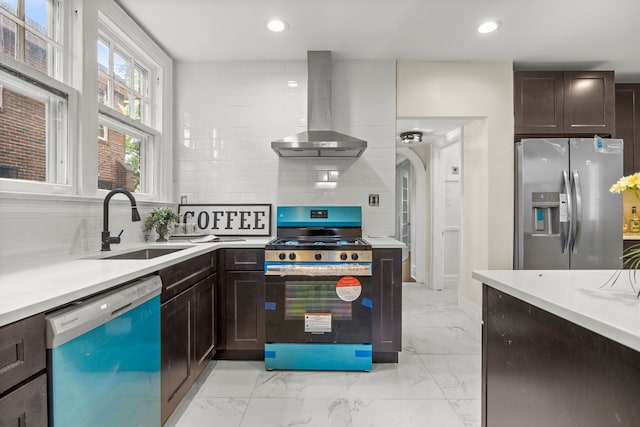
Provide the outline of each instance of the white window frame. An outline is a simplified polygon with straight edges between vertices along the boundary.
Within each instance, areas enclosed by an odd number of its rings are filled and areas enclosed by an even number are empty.
[[[64,81],[65,70],[69,67],[65,66],[68,50],[64,47],[69,44],[64,42],[69,39],[65,37],[67,24],[68,12],[67,14],[64,0],[58,1],[58,6],[55,11],[56,15],[54,19],[49,19],[49,26],[55,19],[56,25],[53,38],[47,35],[44,35],[29,25],[23,17],[25,13],[24,6],[25,0],[17,0],[17,16],[0,7],[0,14],[24,29],[24,31],[28,31],[45,40],[49,46],[48,53],[47,75],[57,80]],[[20,62],[30,67],[24,60],[26,39],[24,32],[19,29],[16,34],[16,58],[8,57],[5,53],[0,55]],[[56,50],[62,54],[62,58],[55,54]],[[50,46],[54,47],[53,51]]]
[[[110,48],[122,48],[127,55],[133,57],[132,65],[138,62],[148,71],[147,89],[148,109],[148,124],[135,120],[99,102],[95,93],[94,97],[98,110],[98,124],[111,123],[112,129],[116,123],[124,124],[124,131],[131,133],[129,129],[138,130],[141,135],[148,135],[146,147],[141,146],[142,168],[144,164],[148,176],[141,176],[145,183],[152,186],[143,193],[135,193],[137,200],[158,201],[172,196],[169,192],[172,180],[172,173],[165,173],[171,166],[171,157],[172,151],[170,135],[173,128],[165,118],[170,110],[166,103],[170,101],[167,96],[168,90],[164,86],[164,74],[172,74],[172,62],[157,46],[121,9],[110,2],[104,2],[98,13],[98,33],[94,41],[96,46],[101,35],[116,44]],[[107,190],[98,189],[97,193],[101,195],[106,194]],[[97,56],[94,63],[97,70]]]
[[[75,176],[76,152],[77,128],[74,124],[72,118],[77,117],[78,107],[78,92],[64,84],[10,57],[4,57],[0,63],[0,84],[6,84],[10,86],[18,80],[29,87],[32,96],[37,99],[45,99],[43,94],[48,92],[46,88],[50,88],[49,92],[58,93],[60,97],[66,97],[67,103],[66,112],[62,112],[61,119],[66,123],[62,129],[56,130],[51,122],[48,122],[47,136],[54,130],[57,134],[57,139],[52,147],[47,140],[47,182],[34,181],[5,178],[0,178],[0,191],[54,194],[75,194]]]
[[[156,181],[158,174],[157,162],[158,152],[156,145],[159,135],[155,130],[140,124],[140,123],[129,118],[129,123],[126,123],[118,118],[113,117],[114,110],[101,105],[99,108],[100,112],[98,120],[98,124],[114,130],[120,133],[132,135],[140,139],[141,173],[141,191],[134,193],[136,198],[140,196],[147,200],[155,197]],[[100,189],[98,191],[105,192],[109,191]]]

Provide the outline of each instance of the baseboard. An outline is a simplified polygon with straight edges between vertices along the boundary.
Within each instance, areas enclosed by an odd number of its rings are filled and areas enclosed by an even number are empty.
[[[444,278],[444,287],[447,288],[452,288],[457,289],[459,286],[459,275],[445,275]]]

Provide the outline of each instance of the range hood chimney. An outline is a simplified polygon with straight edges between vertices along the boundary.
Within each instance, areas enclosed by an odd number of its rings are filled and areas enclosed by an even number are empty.
[[[308,51],[307,55],[308,75],[307,122],[308,127],[306,131],[271,142],[272,149],[281,157],[295,157],[299,158],[320,157],[359,157],[368,145],[366,141],[336,132],[332,130],[331,105],[331,92],[332,64],[331,51]]]

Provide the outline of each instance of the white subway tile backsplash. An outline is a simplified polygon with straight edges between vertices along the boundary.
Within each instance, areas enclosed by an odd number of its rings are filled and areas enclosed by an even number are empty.
[[[252,62],[198,64],[179,64],[175,68],[177,119],[180,138],[176,144],[176,194],[189,194],[190,203],[270,203],[274,205],[321,204],[362,205],[370,219],[365,219],[366,226],[375,233],[393,233],[395,205],[395,63],[391,61],[334,61],[333,90],[333,125],[335,130],[368,140],[368,148],[359,159],[280,159],[270,148],[270,141],[306,130],[307,74],[306,61]],[[381,194],[380,207],[368,208],[368,193]],[[288,88],[287,80],[297,80],[298,88]]]

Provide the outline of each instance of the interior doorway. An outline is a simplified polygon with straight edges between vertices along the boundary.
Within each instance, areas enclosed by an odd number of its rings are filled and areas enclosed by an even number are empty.
[[[426,283],[430,288],[438,290],[447,287],[456,287],[460,293],[460,280],[462,261],[463,232],[462,228],[463,162],[463,150],[464,126],[471,120],[464,118],[403,118],[398,120],[396,203],[396,236],[407,244],[406,258],[410,263],[410,277],[414,280]],[[403,143],[400,134],[409,131],[421,132],[421,139]]]

